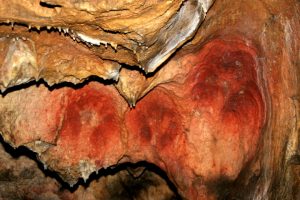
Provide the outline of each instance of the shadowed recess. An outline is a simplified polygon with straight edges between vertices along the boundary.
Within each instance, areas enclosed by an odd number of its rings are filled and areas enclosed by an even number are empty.
[[[23,156],[28,158],[36,163],[38,168],[45,176],[55,180],[60,184],[60,191],[64,191],[66,190],[72,193],[76,193],[79,187],[82,187],[86,189],[90,187],[93,182],[101,180],[101,178],[105,178],[108,176],[116,176],[118,175],[124,179],[118,179],[111,184],[108,189],[107,189],[111,196],[108,197],[111,199],[118,199],[122,197],[122,199],[129,199],[136,198],[143,195],[142,191],[150,187],[158,187],[159,184],[153,176],[153,174],[158,175],[166,183],[167,187],[171,190],[172,194],[170,198],[172,200],[180,200],[182,199],[178,193],[176,186],[170,181],[165,172],[155,165],[149,162],[143,161],[136,163],[123,163],[118,165],[112,166],[106,169],[101,169],[97,172],[93,172],[85,182],[81,177],[76,184],[72,187],[67,183],[62,180],[58,173],[55,172],[50,169],[45,169],[44,165],[38,160],[38,155],[27,148],[23,146],[19,147],[15,149],[8,144],[4,141],[2,136],[0,136],[0,142],[6,152],[15,160]],[[0,175],[1,182],[6,181],[11,181],[5,179],[5,173]],[[126,172],[127,170],[126,176],[122,176],[121,172]],[[21,179],[25,177],[15,177],[18,179]],[[30,174],[30,169],[25,172]],[[11,179],[11,175],[8,175],[9,179]],[[34,181],[31,182],[34,184]]]

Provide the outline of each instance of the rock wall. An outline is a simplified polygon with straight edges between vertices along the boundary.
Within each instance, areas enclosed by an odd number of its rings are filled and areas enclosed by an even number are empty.
[[[138,1],[119,2],[93,1],[80,2],[51,0],[47,1],[21,1],[4,2],[0,12],[0,66],[0,131],[3,138],[3,144],[24,151],[35,152],[39,164],[55,175],[54,179],[44,177],[40,170],[31,168],[28,172],[40,175],[28,177],[38,189],[31,190],[26,180],[22,190],[31,191],[30,195],[38,195],[33,191],[39,191],[39,180],[56,198],[69,199],[115,199],[121,197],[113,195],[132,195],[135,199],[168,198],[202,199],[298,199],[299,177],[299,113],[300,5],[296,0],[231,1],[227,0],[207,1],[146,1],[142,4]],[[23,185],[23,171],[34,165],[33,161],[22,157],[15,161],[3,151],[3,172],[4,180]],[[129,165],[129,171],[135,171],[131,176],[123,170],[112,176],[96,175],[99,179],[92,181],[95,173]],[[154,167],[161,176],[138,167],[133,163],[141,163]],[[3,194],[9,195],[17,188],[3,185]],[[67,190],[58,190],[61,183],[67,183]],[[117,185],[113,190],[109,185]],[[78,187],[71,192],[73,186]]]

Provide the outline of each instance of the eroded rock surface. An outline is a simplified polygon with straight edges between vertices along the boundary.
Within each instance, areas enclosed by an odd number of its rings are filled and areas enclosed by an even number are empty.
[[[153,72],[179,48],[188,40],[192,38],[203,20],[207,11],[212,4],[214,0],[197,0],[183,1],[179,0],[158,2],[154,1],[75,1],[43,1],[18,0],[14,1],[1,1],[0,17],[1,29],[0,33],[1,39],[3,65],[0,69],[2,76],[0,82],[1,90],[33,80],[43,79],[51,85],[55,83],[67,81],[77,83],[94,74],[104,79],[118,80],[119,67],[118,63],[138,66],[147,72]],[[72,39],[82,44],[76,44]],[[12,66],[8,70],[7,65]]]
[[[176,195],[170,189],[167,183],[158,175],[152,171],[146,170],[142,167],[134,168],[124,168],[112,170],[102,170],[99,175],[94,175],[92,180],[85,184],[80,186],[75,190],[68,190],[61,181],[57,181],[55,174],[42,168],[44,167],[29,158],[34,158],[34,154],[23,148],[15,150],[6,145],[4,146],[0,145],[0,199],[6,200],[15,199],[35,199],[46,200],[44,199],[79,200],[83,199],[87,200],[108,199],[123,199],[128,200],[133,198],[146,200],[151,199],[160,199],[164,200],[169,199],[176,199]]]
[[[47,168],[58,173],[62,179],[73,186],[81,176],[85,181],[95,171],[128,162],[133,163],[144,161],[154,164],[166,172],[169,178],[176,186],[181,196],[187,199],[248,199],[290,199],[299,194],[291,192],[299,186],[293,176],[298,155],[299,109],[299,23],[300,7],[298,1],[237,1],[221,0],[216,1],[195,37],[179,50],[167,61],[168,56],[193,34],[194,29],[181,41],[185,29],[182,25],[194,18],[192,11],[186,19],[184,9],[193,10],[199,5],[210,5],[211,1],[166,1],[160,4],[150,1],[137,8],[135,0],[128,4],[116,3],[112,9],[107,2],[100,3],[72,4],[67,1],[53,1],[40,4],[59,14],[47,13],[53,18],[51,26],[60,27],[65,23],[69,35],[92,46],[88,47],[54,32],[44,30],[39,34],[20,28],[10,31],[3,25],[3,36],[0,42],[3,73],[0,78],[2,89],[42,78],[50,85],[67,81],[74,83],[81,82],[92,74],[105,79],[115,79],[114,83],[99,81],[89,81],[75,87],[64,83],[50,87],[45,84],[30,84],[8,90],[0,98],[0,131],[5,141],[14,147],[25,146],[38,154],[38,158]],[[121,39],[121,48],[100,46],[103,36],[115,34],[112,39]],[[34,23],[44,27],[47,21],[39,11],[25,10],[29,13],[35,13]],[[146,44],[135,50],[132,45],[139,39],[135,34],[140,30],[145,31],[141,36]],[[148,75],[133,68],[142,63],[147,73],[158,67],[150,62],[162,64],[160,69]],[[179,34],[176,29],[166,30],[174,19],[183,19]],[[28,24],[18,12],[11,12],[9,17],[20,23]],[[144,29],[134,22],[147,21],[149,17],[155,21]],[[175,39],[174,47],[163,50],[165,46],[161,44],[161,30],[165,44]],[[65,22],[63,16],[70,13],[77,17]],[[158,13],[146,16],[156,10],[163,12],[162,18],[154,18]],[[27,5],[27,1],[13,2],[13,6]],[[131,9],[146,11],[133,16]],[[95,25],[102,27],[96,39]],[[107,21],[95,20],[105,16]],[[131,65],[121,68],[120,63]],[[118,12],[124,19],[116,18]],[[139,53],[143,54],[143,58],[139,59]],[[59,45],[52,45],[57,40]],[[291,187],[284,187],[288,182]],[[148,7],[147,13],[144,6]]]
[[[101,59],[96,55],[92,53],[85,47],[74,42],[70,39],[65,38],[57,33],[29,33],[27,30],[23,31],[19,31],[8,35],[5,32],[1,33],[0,45],[1,49],[0,55],[1,67],[0,89],[3,91],[8,88],[26,83],[34,80],[37,81],[42,79],[47,82],[50,86],[59,83],[63,82],[80,83],[92,76],[97,76],[106,80],[117,80],[119,76],[120,65],[116,62]],[[10,28],[5,27],[1,30],[10,31]]]

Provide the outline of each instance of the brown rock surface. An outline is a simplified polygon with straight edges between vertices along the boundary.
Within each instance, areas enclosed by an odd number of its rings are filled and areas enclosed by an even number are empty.
[[[103,60],[96,55],[92,53],[86,48],[70,39],[65,38],[57,33],[49,33],[43,32],[39,34],[34,32],[29,33],[27,30],[19,30],[7,35],[4,31],[1,35],[0,43],[1,53],[0,51],[1,70],[0,88],[3,92],[7,88],[29,82],[33,80],[37,81],[41,79],[45,80],[50,85],[63,82],[79,83],[92,76],[97,76],[104,79],[110,79],[117,80],[119,75],[120,65],[114,61]],[[10,31],[10,28],[5,27],[0,30]]]
[[[183,1],[179,0],[163,1],[141,1],[135,0],[129,1],[74,1],[70,0],[66,1],[50,0],[45,1],[33,0],[19,0],[7,1],[1,0],[0,22],[11,24],[13,26],[15,24],[24,25],[35,30],[46,30],[63,32],[74,39],[87,44],[97,46],[94,50],[99,57],[124,63],[137,65],[149,72],[152,72],[186,41],[192,37],[203,20],[205,15],[214,0],[197,0]],[[106,49],[108,44],[110,47]]]
[[[103,170],[97,175],[93,174],[93,178],[91,178],[89,182],[82,185],[78,185],[70,190],[56,175],[56,174],[44,169],[43,164],[35,162],[34,154],[23,148],[15,150],[6,145],[2,146],[2,144],[0,146],[0,200],[23,199],[31,199],[44,200],[48,199],[75,200],[118,199],[128,200],[133,198],[146,200],[151,199],[160,199],[164,200],[169,199],[175,199],[176,195],[170,189],[168,184],[157,174],[152,171],[146,170],[142,167],[138,167],[134,166],[126,168],[124,166],[109,170]],[[1,138],[1,144],[3,142]]]
[[[40,4],[50,9],[49,13],[31,9],[27,1],[13,1],[12,7],[18,10],[20,5],[25,5],[25,18],[13,9],[8,15],[18,23],[35,23],[40,26],[45,26],[49,19],[44,17],[48,14],[53,20],[51,26],[60,26],[64,22],[72,31],[70,35],[82,41],[100,42],[80,35],[81,30],[87,35],[96,36],[94,25],[102,28],[97,39],[101,40],[111,34],[115,34],[113,40],[121,39],[121,48],[93,46],[89,48],[55,32],[30,33],[20,27],[9,31],[7,26],[2,26],[3,36],[0,42],[3,73],[0,78],[3,89],[42,78],[50,85],[66,81],[78,83],[93,75],[106,79],[119,79],[114,83],[90,80],[76,86],[64,83],[50,87],[44,84],[29,84],[7,90],[0,99],[0,131],[5,141],[14,147],[25,146],[37,153],[40,161],[50,169],[58,173],[62,179],[73,186],[81,176],[86,181],[94,171],[112,166],[145,161],[154,164],[166,172],[169,178],[176,186],[181,196],[186,199],[295,199],[300,195],[295,191],[299,186],[298,166],[299,162],[299,108],[300,12],[299,2],[294,0],[233,1],[221,0],[215,2],[195,37],[168,59],[161,54],[160,30],[165,31],[164,39],[169,38],[170,34],[182,45],[179,30],[169,32],[164,29],[174,19],[190,4],[190,9],[197,5],[194,1],[166,1],[160,4],[151,0],[137,8],[138,2],[116,3],[113,8],[106,1],[82,4],[69,1],[53,1]],[[147,63],[144,67],[149,73],[159,65],[149,65],[152,61],[163,65],[154,73],[146,74],[141,70],[134,70],[134,66]],[[134,50],[132,44],[140,40],[136,33],[141,30],[143,43],[139,49]],[[144,30],[138,22],[148,23],[147,18],[152,22]],[[135,9],[142,11],[134,18],[131,12]],[[132,64],[121,69],[119,63]],[[192,21],[194,12],[190,12],[188,19]],[[158,11],[166,13],[157,18]],[[66,14],[76,16],[67,20]],[[34,21],[28,21],[29,16],[34,16]],[[142,50],[149,45],[150,51]],[[0,8],[0,15],[6,15]],[[139,59],[139,53],[146,57]],[[51,45],[57,41],[60,45]],[[180,46],[176,45],[171,52]],[[163,40],[167,45],[169,40]]]

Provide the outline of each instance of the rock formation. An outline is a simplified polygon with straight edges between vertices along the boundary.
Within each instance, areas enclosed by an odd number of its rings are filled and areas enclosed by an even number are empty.
[[[143,163],[156,167],[165,172],[171,185],[177,190],[172,194],[165,181],[141,167],[132,168],[141,180],[155,186],[145,187],[137,198],[151,198],[151,193],[172,198],[178,194],[184,199],[300,199],[299,144],[300,40],[300,2],[295,0],[275,0],[231,1],[227,0],[147,1],[71,1],[50,0],[44,1],[14,0],[1,2],[0,15],[0,75],[0,130],[4,145],[36,153],[38,163],[72,188],[82,177],[85,183],[94,174],[121,166]],[[59,183],[49,177],[49,191],[62,199],[75,199],[79,194],[92,195],[81,198],[92,199],[115,198],[107,185],[122,181],[128,183],[132,181],[127,172],[121,171],[117,174],[101,179],[97,184],[93,182],[84,190],[81,185],[74,194],[56,192]],[[24,161],[10,159],[7,165],[16,166],[9,172],[0,168],[0,174],[11,173],[23,180],[18,164],[8,164],[21,162],[23,166],[32,165],[31,161],[24,157]],[[6,195],[14,189],[5,186]],[[44,178],[39,174],[41,182],[46,185]],[[122,192],[121,186],[114,190]]]

